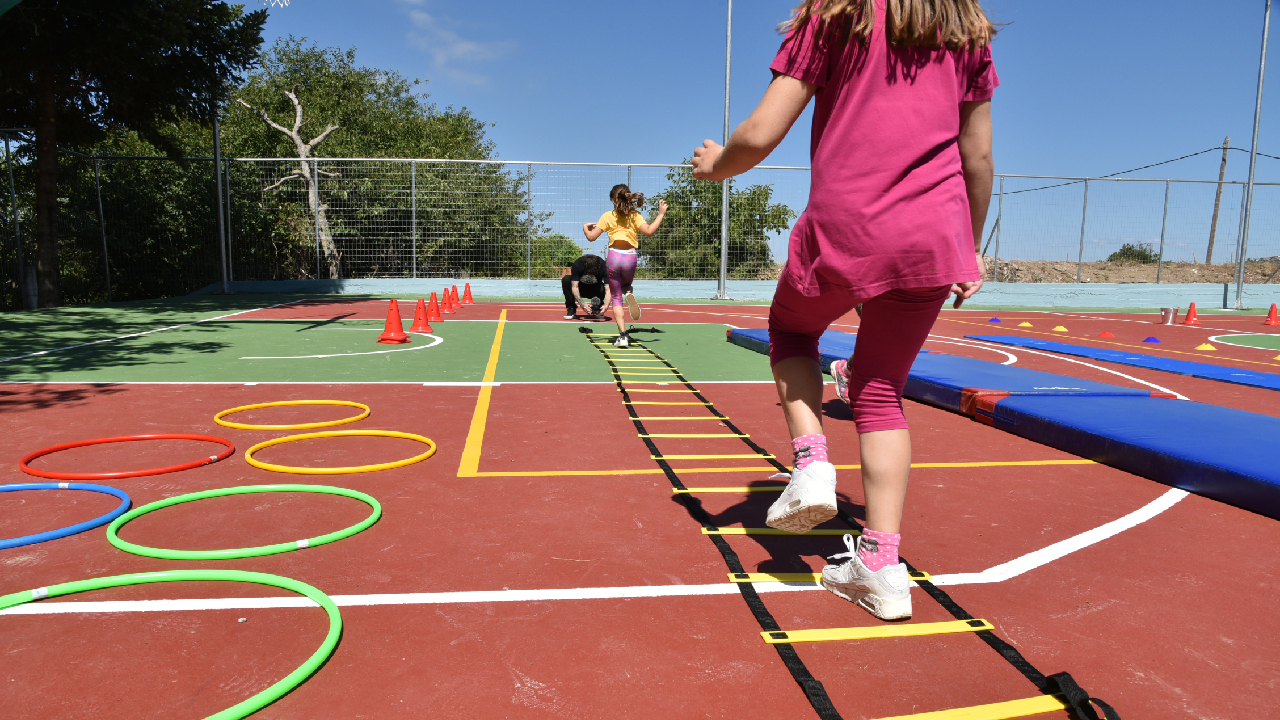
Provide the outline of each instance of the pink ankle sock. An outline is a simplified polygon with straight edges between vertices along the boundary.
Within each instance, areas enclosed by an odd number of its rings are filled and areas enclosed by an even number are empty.
[[[858,556],[864,566],[873,573],[889,565],[899,564],[898,551],[901,538],[901,534],[881,532],[867,529],[862,532],[862,542],[859,548]]]
[[[798,471],[815,461],[828,462],[826,439],[824,434],[811,434],[798,437],[792,440],[794,456],[794,470]]]

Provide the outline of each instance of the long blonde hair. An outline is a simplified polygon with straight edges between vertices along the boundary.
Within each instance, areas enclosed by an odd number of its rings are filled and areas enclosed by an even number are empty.
[[[885,0],[887,14],[885,26],[890,45],[957,50],[988,45],[997,31],[982,9],[979,0]],[[867,42],[875,23],[875,0],[803,0],[792,12],[792,18],[779,26],[779,32],[787,32],[811,21],[821,23],[823,31],[835,29],[846,42]]]

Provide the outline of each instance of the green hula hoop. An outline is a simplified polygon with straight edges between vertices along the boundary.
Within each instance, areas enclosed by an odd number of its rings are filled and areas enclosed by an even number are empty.
[[[227,570],[181,570],[111,576],[71,582],[0,596],[0,611],[41,599],[100,589],[161,582],[206,581],[244,582],[275,586],[298,593],[314,601],[326,611],[329,619],[329,630],[319,649],[299,667],[282,679],[261,692],[231,707],[209,716],[204,720],[239,720],[265,707],[296,688],[318,669],[334,651],[342,631],[342,619],[337,606],[327,595],[312,586],[290,578],[263,573]]]
[[[214,560],[253,557],[281,553],[329,543],[354,535],[375,524],[381,517],[381,507],[376,499],[362,492],[338,487],[315,485],[274,484],[222,488],[181,495],[150,503],[134,509],[120,516],[108,526],[107,537],[115,547],[133,554],[171,560]],[[342,530],[312,538],[257,547],[214,550],[177,550],[142,546],[122,540],[117,533],[126,523],[146,513],[177,504],[215,497],[266,492],[306,492],[339,495],[359,500],[373,507],[371,515],[361,522]]]

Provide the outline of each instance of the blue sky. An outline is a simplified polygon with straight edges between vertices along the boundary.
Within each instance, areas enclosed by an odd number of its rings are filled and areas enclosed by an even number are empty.
[[[289,8],[272,8],[266,38],[294,34],[328,46],[358,48],[358,62],[426,80],[432,102],[469,108],[477,117],[496,124],[488,131],[502,159],[656,163],[679,161],[705,137],[721,138],[725,3],[696,0],[655,0],[645,3],[464,1],[458,0],[295,0]],[[1249,147],[1262,25],[1262,0],[1205,3],[1186,0],[1052,3],[1011,0],[989,0],[984,4],[994,20],[1005,24],[993,47],[1003,84],[994,101],[997,171],[1022,174],[1105,175],[1219,145],[1227,134],[1235,147]],[[741,0],[735,4],[732,123],[741,122],[755,105],[769,80],[768,65],[780,41],[774,26],[787,17],[790,3]],[[1211,153],[1135,175],[1216,179],[1220,154]],[[1280,86],[1265,96],[1259,150],[1280,156]],[[767,162],[786,165],[807,165],[807,114]],[[1259,180],[1280,180],[1280,160],[1259,160]],[[1232,152],[1228,176],[1243,180],[1248,155]]]

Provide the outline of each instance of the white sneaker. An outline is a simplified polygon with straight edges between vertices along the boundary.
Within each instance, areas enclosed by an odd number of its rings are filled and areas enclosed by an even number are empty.
[[[910,618],[912,613],[910,591],[911,584],[905,564],[888,565],[873,573],[863,564],[858,556],[858,549],[862,543],[861,536],[855,541],[852,535],[846,534],[843,539],[849,552],[832,555],[830,559],[850,558],[842,564],[825,566],[822,573],[822,584],[831,593],[855,603],[882,620],[896,620]]]
[[[629,347],[629,336],[625,333],[620,333],[617,337],[613,343],[614,347],[623,348]]]
[[[573,319],[577,317],[575,312],[575,314],[567,314],[563,316],[563,319],[568,320],[569,320]]]
[[[779,498],[772,504],[768,512],[766,523],[769,527],[797,533],[807,532],[817,525],[837,515],[836,500],[836,474],[834,465],[829,462],[814,462],[793,473],[789,482]]]
[[[631,292],[624,293],[624,300],[627,306],[630,316],[633,321],[639,321],[641,317],[641,307]]]

